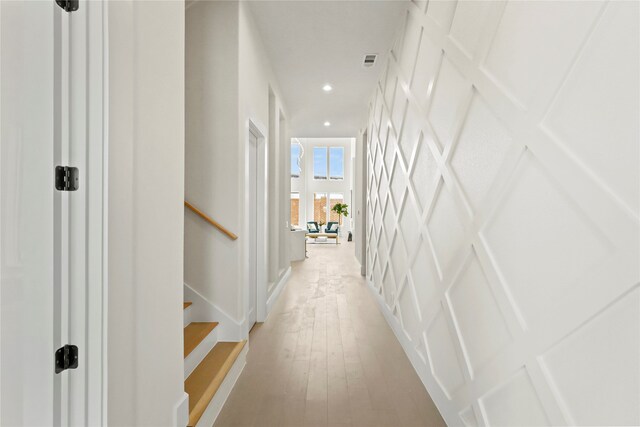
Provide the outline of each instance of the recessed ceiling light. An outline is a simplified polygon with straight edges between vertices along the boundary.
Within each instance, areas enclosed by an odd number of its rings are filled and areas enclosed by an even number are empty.
[[[326,84],[322,87],[323,91],[327,92],[331,92],[333,88],[330,84]]]
[[[332,124],[328,121],[325,121],[324,124],[325,127],[328,127]]]

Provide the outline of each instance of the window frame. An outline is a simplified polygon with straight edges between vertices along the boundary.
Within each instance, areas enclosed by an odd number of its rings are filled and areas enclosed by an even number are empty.
[[[328,168],[327,175],[328,175],[327,180],[330,181],[344,181],[345,177],[345,151],[346,153],[345,147],[341,146],[328,146],[328,154],[327,159],[328,163],[327,168]],[[341,156],[342,176],[335,178],[331,176],[331,164],[332,166],[331,157],[331,150],[341,150]]]
[[[290,152],[291,162],[290,167],[294,166],[292,163],[294,158],[293,151],[293,146],[297,146],[299,150],[299,154],[296,162],[298,170],[298,175],[294,175],[293,170],[290,170],[290,179],[298,179],[302,177],[303,171],[303,165],[302,158],[303,150],[302,145],[298,142],[292,142],[290,148]]]
[[[326,181],[324,182],[332,181],[337,182],[345,180],[345,161],[346,151],[345,147],[341,146],[333,146],[330,145],[326,146],[313,146],[313,180],[318,181]],[[331,177],[331,149],[337,149],[342,151],[342,177]],[[326,173],[324,177],[316,174],[316,168],[315,170],[316,162],[316,158],[315,156],[316,150],[321,150],[323,149],[325,153],[326,167]]]

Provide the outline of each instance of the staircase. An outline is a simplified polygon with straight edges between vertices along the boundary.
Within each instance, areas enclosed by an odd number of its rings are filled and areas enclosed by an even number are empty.
[[[215,420],[243,367],[246,341],[234,342],[218,342],[218,322],[205,322],[191,321],[191,302],[184,302],[184,354],[185,380],[185,390],[189,397],[189,426],[195,427],[199,425],[211,426]]]

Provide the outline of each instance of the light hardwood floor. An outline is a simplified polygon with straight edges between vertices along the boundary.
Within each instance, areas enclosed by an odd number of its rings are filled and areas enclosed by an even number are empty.
[[[215,427],[246,426],[292,426],[350,426],[354,427],[393,426],[441,426],[445,424],[394,335],[384,319],[359,272],[360,267],[355,258],[353,243],[344,242],[339,245],[308,245],[310,259],[292,264],[292,273],[287,286],[266,322],[255,327],[250,336],[247,365],[215,423]]]

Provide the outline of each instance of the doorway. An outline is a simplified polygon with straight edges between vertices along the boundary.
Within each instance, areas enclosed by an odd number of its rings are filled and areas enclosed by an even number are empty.
[[[250,121],[248,130],[246,187],[247,191],[246,200],[246,229],[247,265],[246,269],[247,279],[247,323],[246,328],[248,332],[259,321],[264,321],[266,309],[266,270],[267,244],[266,240],[267,220],[267,164],[265,133],[257,125]]]
[[[104,175],[106,140],[105,131],[106,65],[104,5],[102,1],[81,2],[76,10],[66,10],[55,2],[34,1],[30,2],[0,2],[0,39],[2,55],[0,74],[0,139],[0,232],[2,236],[0,249],[0,313],[2,358],[1,362],[0,425],[103,425],[107,419],[103,407],[105,392],[105,359],[103,298],[106,280],[105,276],[104,221],[106,214]]]

